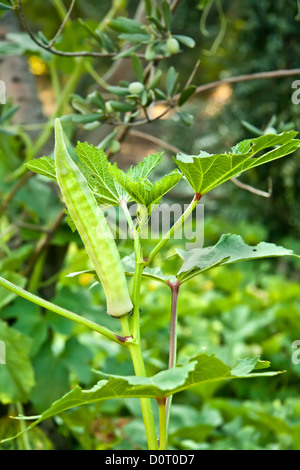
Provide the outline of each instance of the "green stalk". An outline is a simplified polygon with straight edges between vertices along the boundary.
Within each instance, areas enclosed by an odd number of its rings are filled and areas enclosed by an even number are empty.
[[[149,450],[158,450],[158,445],[154,419],[152,407],[150,399],[144,398],[140,398],[141,407],[143,418],[146,436]],[[132,360],[136,376],[142,377],[146,377],[145,367],[141,349],[140,342],[128,342],[127,344]],[[130,335],[130,328],[128,319],[128,315],[125,315],[119,318],[123,329],[123,333],[126,338]]]
[[[23,446],[23,449],[21,450],[32,450],[30,444],[28,433],[26,431],[26,427],[24,421],[24,420],[21,419],[20,422],[20,429],[22,433],[21,437],[20,438],[22,442]],[[16,402],[16,409],[18,414],[23,416],[24,413],[22,403],[20,402]]]
[[[108,329],[97,324],[83,317],[56,305],[33,294],[25,290],[5,279],[0,276],[0,286],[5,288],[19,296],[27,300],[44,308],[60,315],[84,326],[103,335],[107,338],[121,345],[128,347],[130,340],[131,339],[127,338],[121,337]]]
[[[180,285],[180,281],[173,283],[168,283],[171,289],[172,293],[171,310],[170,331],[169,354],[169,361],[168,368],[170,369],[176,366],[177,354],[177,310],[178,296]],[[165,403],[166,423],[167,431],[168,429],[172,400],[172,396],[168,396]]]
[[[174,234],[174,233],[184,225],[184,223],[191,214],[201,198],[201,194],[196,193],[193,199],[185,211],[182,215],[171,228],[162,238],[157,244],[146,259],[142,262],[144,267],[150,264],[153,259],[156,255],[164,246]]]
[[[149,398],[140,398],[141,407],[145,429],[148,445],[148,450],[158,450],[158,444],[153,413],[151,401]],[[128,348],[130,352],[136,376],[142,377],[146,377],[146,373],[140,343],[131,342],[130,345],[128,342]]]
[[[130,327],[127,314],[120,318],[124,336],[128,336],[132,330],[133,341],[128,346],[136,375],[142,377],[146,377],[146,372],[140,342],[140,290],[143,270],[142,257],[142,248],[140,238],[136,230],[127,206],[126,201],[121,200],[119,204],[120,204],[126,217],[131,234],[134,240],[134,247],[136,263],[134,277],[133,276],[132,299],[133,304],[132,323],[132,327],[130,330]],[[158,445],[151,400],[146,398],[140,398],[142,413],[149,450],[158,450]]]
[[[166,399],[164,398],[162,399],[157,399],[158,406],[159,410],[159,429],[160,433],[159,446],[159,450],[166,450],[167,448],[167,430],[166,409]]]
[[[134,305],[132,319],[132,329],[134,342],[130,344],[128,348],[130,352],[136,376],[146,377],[145,367],[141,349],[140,338],[140,289],[142,277],[143,266],[138,262],[136,262],[136,267],[133,282],[132,300]],[[140,400],[144,422],[148,445],[149,450],[157,450],[158,446],[151,400],[146,398],[141,398]]]

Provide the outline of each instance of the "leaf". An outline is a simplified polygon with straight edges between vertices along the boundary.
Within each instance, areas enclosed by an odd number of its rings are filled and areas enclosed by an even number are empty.
[[[169,2],[165,0],[163,0],[162,5],[162,11],[166,27],[168,31],[170,31],[172,22],[172,14]]]
[[[2,113],[1,116],[0,122],[3,123],[4,123],[10,119],[20,108],[20,106],[16,105],[12,106],[11,106]]]
[[[41,175],[49,178],[52,180],[56,181],[56,172],[54,159],[44,156],[42,157],[33,159],[26,163],[27,168],[31,171]]]
[[[5,4],[1,2],[0,3],[0,10],[9,10],[13,8],[14,7]]]
[[[144,72],[141,60],[135,55],[137,54],[132,53],[131,56],[132,66],[135,74],[139,82],[143,83],[144,81]]]
[[[148,209],[150,209],[151,205],[160,201],[161,197],[172,189],[180,180],[182,176],[177,170],[175,170],[165,176],[160,180],[152,183],[144,176],[133,167],[131,170],[126,173],[118,168],[115,163],[109,170],[116,180],[132,198],[136,202],[143,205]]]
[[[262,377],[267,376],[276,375],[280,372],[252,373],[247,373],[236,376],[231,373],[231,369],[220,360],[214,356],[209,356],[205,354],[199,354],[183,364],[167,370],[162,371],[151,377],[127,376],[110,375],[97,372],[102,379],[91,390],[84,390],[78,385],[65,395],[53,403],[50,408],[43,412],[38,419],[28,426],[27,430],[31,429],[44,420],[77,406],[100,402],[112,398],[164,398],[175,394],[200,384],[222,381],[239,378]],[[18,437],[21,433],[11,438]]]
[[[104,150],[110,146],[113,142],[118,133],[118,131],[116,128],[115,130],[111,132],[98,144],[97,148],[100,149]]]
[[[195,85],[191,85],[189,86],[183,90],[180,96],[178,101],[178,105],[181,106],[193,95],[196,90],[197,87]]]
[[[176,83],[178,76],[178,74],[173,66],[171,66],[168,71],[166,77],[166,90],[168,95],[171,96],[175,88]]]
[[[188,182],[195,192],[202,195],[210,191],[221,184],[249,169],[290,154],[300,147],[299,140],[293,138],[298,134],[294,130],[277,135],[269,134],[257,138],[244,140],[231,149],[230,153],[212,155],[202,151],[196,156],[191,156],[183,154],[178,154],[174,159],[180,170],[184,175]],[[266,151],[261,155],[256,155],[262,151]]]
[[[184,125],[188,127],[192,126],[194,122],[194,116],[190,113],[183,111],[179,111],[181,112],[177,112],[176,114]]]
[[[160,164],[162,160],[163,152],[159,152],[161,153],[151,154],[146,157],[136,165],[135,166],[131,166],[128,170],[128,174],[132,176],[132,177],[136,179],[143,178],[147,178],[156,167]]]
[[[87,96],[88,100],[95,106],[99,108],[103,111],[105,112],[105,101],[102,95],[96,90],[95,90]]]
[[[158,86],[160,81],[163,74],[162,70],[158,69],[157,69],[153,78],[147,87],[150,90],[156,88]]]
[[[32,253],[33,249],[31,242],[30,244],[24,244],[18,248],[16,248],[12,251],[2,260],[0,260],[0,270],[3,271],[14,271],[19,270],[23,262],[27,260]]]
[[[109,170],[110,165],[103,150],[93,146],[86,142],[82,143],[78,142],[76,148],[76,152],[82,164],[84,165],[85,169],[80,168],[87,179],[88,183],[96,198],[98,203],[102,205],[115,206],[119,204],[120,198],[124,195],[124,191],[122,189],[114,179]]]
[[[177,250],[178,254],[184,261],[182,266],[177,275],[181,282],[185,281],[194,276],[202,272],[217,266],[234,263],[240,261],[273,257],[288,256],[296,256],[293,251],[271,243],[262,242],[255,246],[247,245],[239,235],[223,234],[217,244],[210,247],[193,249],[188,251],[182,250]]]
[[[108,20],[107,25],[112,29],[119,32],[124,33],[134,34],[138,33],[142,34],[145,32],[143,26],[143,24],[133,19],[122,17],[117,17],[119,18]]]
[[[16,50],[16,54],[23,54],[26,52],[30,52],[39,54],[44,60],[49,60],[51,57],[51,52],[41,49],[41,47],[32,40],[26,32],[17,32],[13,33],[9,33],[4,37],[14,45],[18,47],[18,50]]]
[[[19,297],[15,301],[5,308],[1,313],[1,318],[10,320],[13,319],[14,323],[14,328],[31,339],[31,344],[30,355],[33,356],[38,352],[41,346],[47,337],[48,330],[48,326],[39,306],[33,304]]]
[[[101,118],[104,118],[104,116],[102,112],[98,112],[100,113],[92,113],[81,115],[82,114],[77,114],[69,115],[71,118],[72,122],[79,123],[84,123],[82,124],[88,123],[92,123],[96,121],[101,120]],[[68,117],[67,115],[66,118]]]
[[[136,109],[136,106],[128,103],[125,103],[113,100],[110,100],[109,102],[114,111],[121,112],[127,112],[132,111]]]
[[[119,35],[120,40],[121,39],[132,43],[143,43],[147,44],[150,41],[151,37],[151,36],[145,33],[144,34],[138,33],[129,33],[131,34],[125,33],[123,33]]]
[[[196,44],[195,40],[190,37],[183,35],[176,35],[176,34],[172,36],[179,41],[182,44],[190,48],[194,48]]]
[[[233,368],[232,367],[231,374],[232,374],[238,377],[240,376],[244,376],[250,373],[254,370],[258,370],[262,369],[267,368],[271,365],[268,361],[262,361],[257,357],[253,357],[255,358],[250,358],[238,359],[237,365]]]
[[[129,94],[128,87],[114,86],[108,86],[107,89],[110,93],[121,96],[125,96]]]
[[[0,337],[5,345],[5,364],[0,364],[0,402],[7,404],[19,401],[24,402],[28,400],[29,394],[34,384],[34,372],[31,364],[29,355],[31,347],[31,339],[21,333],[13,328],[8,326],[4,321],[0,321]]]
[[[146,0],[144,1],[145,7],[146,15],[150,15],[151,13],[152,7],[151,0]]]
[[[0,55],[3,56],[22,55],[24,52],[23,48],[22,48],[17,44],[15,44],[9,41],[1,41],[0,44]],[[0,18],[2,16],[1,12],[0,14]]]

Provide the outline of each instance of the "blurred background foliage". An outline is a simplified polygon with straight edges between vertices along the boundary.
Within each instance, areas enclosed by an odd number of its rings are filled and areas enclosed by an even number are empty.
[[[56,186],[41,176],[28,176],[23,166],[23,161],[53,152],[51,118],[55,115],[64,116],[71,144],[81,139],[97,145],[114,129],[106,122],[96,126],[81,119],[80,105],[86,106],[86,97],[97,90],[106,95],[101,85],[104,76],[115,87],[122,80],[137,80],[127,58],[116,67],[110,58],[84,59],[60,57],[43,50],[28,38],[14,12],[5,12],[0,24],[0,77],[7,85],[7,105],[1,105],[0,128],[0,275],[39,295],[113,329],[116,321],[106,315],[104,293],[89,274],[67,279],[67,273],[88,269],[90,265],[79,239],[66,223]],[[286,372],[268,380],[264,378],[194,388],[175,397],[170,424],[170,449],[196,449],[283,450],[300,448],[300,409],[299,392],[300,366],[292,362],[293,342],[300,338],[300,306],[299,263],[285,259],[280,261],[259,261],[218,268],[195,278],[183,286],[179,298],[179,360],[202,351],[214,353],[232,367],[238,358],[258,355],[272,363],[272,369]],[[77,383],[90,388],[96,381],[93,368],[116,374],[133,374],[129,357],[119,347],[0,288],[0,338],[7,344],[7,366],[0,365],[0,438],[13,434],[24,424],[9,417],[19,414],[37,415]],[[163,60],[160,67],[165,77],[172,65],[178,71],[181,88],[188,81],[198,59],[200,64],[191,83],[197,86],[232,76],[281,69],[290,69],[299,67],[299,6],[297,0],[207,1],[181,0],[174,14],[172,33],[192,37],[196,45]],[[142,126],[142,136],[132,131],[119,143],[112,138],[107,148],[111,158],[124,167],[143,159],[147,154],[164,150],[166,155],[160,173],[173,169],[171,156],[177,150],[196,155],[201,149],[213,153],[224,152],[240,140],[269,132],[298,129],[300,108],[291,102],[293,76],[225,84],[206,92],[193,95],[184,105],[181,116],[172,109],[164,118]],[[222,233],[238,233],[250,244],[266,241],[284,245],[299,253],[299,209],[300,168],[298,152],[292,156],[252,170],[242,177],[243,183],[267,191],[272,180],[272,195],[268,198],[249,193],[228,181],[205,199],[205,247],[214,244]],[[145,446],[139,403],[131,400],[116,400],[73,410],[43,424],[20,439],[2,447],[10,449],[137,449]],[[152,281],[144,281],[142,292],[142,334],[148,374],[167,368],[170,306],[170,289]],[[56,45],[62,50],[76,51],[85,49],[93,39],[86,31],[94,29],[112,7],[111,1],[77,0],[71,16]],[[23,7],[32,30],[49,38],[55,35],[68,6],[59,0],[48,1],[24,0]],[[168,273],[175,273],[179,263],[174,250],[185,241],[173,240],[155,261]],[[117,16],[134,17],[141,6],[137,0],[117,1]],[[179,185],[169,196],[169,202],[188,202],[191,196],[184,185]],[[121,240],[119,246],[122,256],[132,252],[131,242]],[[154,103],[154,116],[163,112],[162,104]],[[152,240],[145,240],[145,252],[154,244]]]

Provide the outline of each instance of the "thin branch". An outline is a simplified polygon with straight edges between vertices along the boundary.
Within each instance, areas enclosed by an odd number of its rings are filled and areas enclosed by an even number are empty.
[[[40,47],[56,55],[67,57],[92,56],[90,57],[112,57],[116,55],[116,53],[100,52],[81,51],[75,52],[70,52],[60,51],[49,46],[38,40],[28,25],[25,17],[21,0],[18,0],[18,5],[19,15],[22,23],[25,30],[33,41]]]
[[[28,264],[25,268],[23,274],[26,278],[28,276],[34,265],[41,254],[48,246],[50,244],[51,240],[53,237],[65,215],[65,211],[61,211],[48,231],[48,233],[44,234],[36,246],[35,250]]]
[[[189,78],[188,79],[184,88],[186,88],[191,85],[192,81],[193,80],[196,73],[200,65],[201,61],[199,58],[196,62],[194,67],[191,73]]]
[[[170,7],[172,13],[174,13],[176,9],[178,6],[180,0],[173,0]]]
[[[133,130],[129,133],[133,136],[146,140],[166,149],[167,149],[176,154],[181,152],[181,150],[165,141],[159,138],[141,131]]]
[[[31,172],[27,172],[19,181],[16,185],[12,190],[9,195],[5,198],[0,207],[0,218],[2,215],[6,210],[8,206],[13,199],[19,191],[27,182],[34,174]]]
[[[18,4],[19,15],[24,28],[30,37],[39,47],[52,53],[55,55],[66,57],[93,57],[97,58],[102,57],[107,58],[111,57],[115,57],[119,52],[109,52],[83,51],[71,52],[61,51],[49,46],[38,40],[28,25],[25,17],[21,0],[17,0]],[[143,58],[146,56],[140,53],[136,53],[136,57]],[[160,60],[164,58],[163,56],[157,56],[156,59]],[[130,56],[125,56],[122,58],[130,58]]]
[[[17,228],[30,230],[42,233],[50,234],[50,230],[44,227],[29,223],[24,222],[14,221],[14,224]]]
[[[269,185],[268,192],[263,191],[256,188],[247,184],[243,183],[237,178],[233,177],[231,180],[234,184],[240,188],[248,191],[259,196],[267,198],[270,198],[272,194],[272,180],[273,179],[269,178]]]
[[[261,79],[277,78],[291,76],[300,74],[300,67],[295,69],[284,69],[264,72],[260,72],[251,74],[239,75],[240,76],[231,77],[216,81],[202,85],[196,88],[195,95],[200,93],[217,87],[224,84],[228,84]],[[180,94],[178,94],[173,98],[178,101]]]
[[[66,23],[70,16],[74,6],[76,0],[72,0],[68,11],[61,25],[56,34],[47,46],[48,49],[52,47],[55,43],[59,37],[63,30],[66,24]]]

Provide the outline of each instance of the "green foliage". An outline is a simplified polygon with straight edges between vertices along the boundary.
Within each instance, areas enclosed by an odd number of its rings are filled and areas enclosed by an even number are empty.
[[[276,372],[264,373],[257,373],[251,371],[268,367],[267,363],[259,361],[257,358],[250,361],[240,361],[238,365],[232,370],[216,358],[202,354],[193,358],[187,363],[166,371],[162,371],[150,378],[132,376],[134,377],[115,376],[101,373],[97,373],[105,380],[101,380],[90,390],[83,390],[77,386],[73,390],[63,397],[55,402],[49,409],[43,412],[39,418],[30,425],[28,429],[31,429],[42,421],[51,417],[59,414],[71,408],[105,400],[116,397],[123,398],[131,398],[140,397],[157,399],[172,395],[197,385],[216,381],[229,380],[236,378],[244,378],[276,375]]]
[[[290,250],[268,243],[262,242],[255,246],[250,246],[245,243],[240,236],[228,234],[222,236],[215,246],[211,247],[194,249],[188,251],[178,250],[179,255],[183,260],[183,264],[180,269],[177,276],[180,281],[183,282],[200,273],[214,267],[241,261],[273,257],[288,256],[298,256]]]
[[[232,148],[230,154],[212,155],[202,152],[197,156],[189,156],[180,154],[175,158],[176,163],[188,181],[194,192],[202,195],[210,191],[219,185],[247,170],[270,161],[283,157],[295,151],[299,146],[299,140],[294,138],[298,133],[292,131],[279,135],[267,135],[252,139],[248,139],[239,143]],[[267,150],[267,152],[262,154],[258,153]],[[272,151],[269,149],[275,147]]]
[[[32,140],[25,126],[11,124],[18,107],[10,104],[1,107],[0,175],[0,274],[16,287],[15,293],[0,287],[0,337],[7,345],[7,367],[0,365],[0,440],[18,434],[17,441],[2,442],[1,449],[21,448],[132,449],[147,447],[139,403],[135,397],[165,397],[174,394],[169,425],[169,448],[177,450],[258,449],[282,450],[299,449],[299,365],[292,362],[293,341],[299,337],[298,237],[282,239],[288,226],[297,226],[297,158],[278,160],[300,148],[296,138],[297,107],[290,107],[290,79],[281,79],[273,90],[269,81],[254,81],[233,86],[230,104],[211,120],[205,103],[196,99],[196,84],[221,78],[220,72],[238,74],[297,66],[297,23],[295,3],[283,6],[267,0],[252,2],[246,10],[237,2],[223,6],[227,23],[225,38],[221,2],[197,2],[202,15],[201,30],[205,37],[199,42],[199,16],[193,2],[180,2],[175,13],[168,2],[145,1],[146,21],[132,18],[138,3],[115,2],[111,5],[79,1],[54,47],[61,51],[89,50],[104,55],[104,60],[63,58],[42,49],[24,33],[9,33],[0,46],[3,55],[20,54],[43,59],[59,102],[46,127],[38,122],[39,138]],[[56,228],[52,228],[61,206],[55,184],[56,172],[53,158],[37,156],[51,135],[53,117],[62,116],[70,141],[69,148],[100,207],[118,206],[120,200],[146,205],[148,210],[165,195],[169,198],[182,188],[178,201],[185,201],[187,184],[198,194],[218,189],[206,197],[205,248],[183,250],[185,240],[171,240],[160,248],[151,265],[143,267],[140,297],[140,320],[147,377],[135,376],[126,346],[106,339],[78,323],[16,296],[21,286],[56,305],[115,332],[119,328],[117,320],[105,315],[105,294],[69,216]],[[154,126],[160,137],[183,150],[174,159],[179,171],[158,151],[132,167],[109,163],[112,154],[118,158],[123,136],[138,124]],[[143,264],[159,240],[143,240],[143,253],[129,240],[119,240],[118,246],[128,283],[134,290],[138,261]],[[41,9],[26,4],[25,15],[39,32],[36,37],[46,46],[57,31],[57,11],[50,11],[45,19]],[[258,198],[221,184],[247,170],[248,181],[256,186],[263,185],[272,173],[274,197],[264,203]],[[178,301],[178,359],[176,368],[167,371],[169,356],[170,290],[181,280]],[[122,58],[131,78],[106,84],[107,65]],[[174,117],[172,128],[166,119],[156,127],[150,111],[161,102]],[[25,171],[25,166],[38,175],[31,178],[6,207],[6,202]],[[80,128],[80,134],[95,130],[96,147],[80,141],[73,150],[74,132]],[[41,415],[24,436],[24,415]],[[201,56],[200,82],[195,80],[194,63]],[[136,237],[142,218],[138,212],[132,232]],[[1,2],[0,15],[11,7]],[[44,418],[50,420],[44,428],[37,426]],[[244,139],[227,153],[221,151]],[[246,214],[255,215],[255,224]],[[280,244],[265,243],[264,238]],[[19,420],[7,418],[19,414]],[[271,371],[260,372],[271,365]],[[53,422],[55,430],[47,431]],[[95,92],[95,79],[100,86]],[[259,165],[276,160],[270,165]]]
[[[0,336],[2,341],[4,341],[6,350],[6,363],[0,369],[0,381],[1,385],[0,392],[0,399],[3,404],[13,403],[19,401],[24,402],[28,400],[34,383],[34,372],[29,359],[29,354],[31,346],[31,342],[30,338],[25,336],[21,333],[13,328],[9,328],[4,321],[0,320]]]

